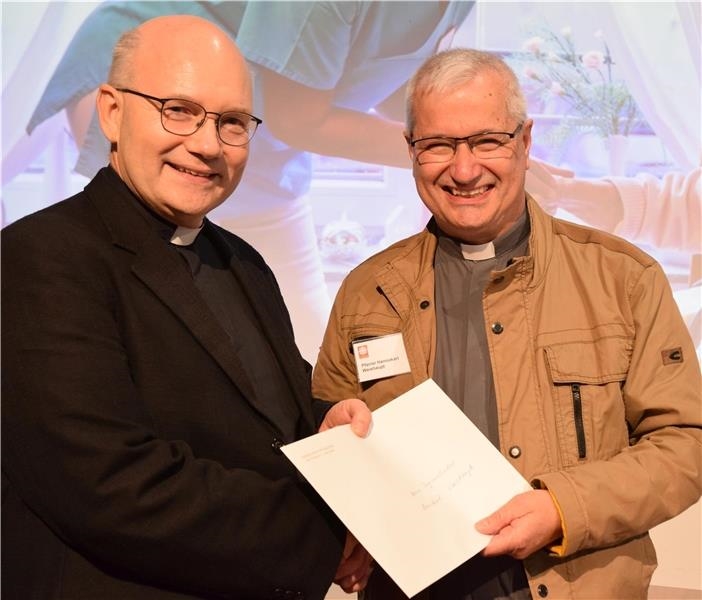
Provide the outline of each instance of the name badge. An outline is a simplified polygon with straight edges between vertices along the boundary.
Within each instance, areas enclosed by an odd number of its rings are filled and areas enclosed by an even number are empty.
[[[353,342],[352,345],[359,381],[364,382],[410,372],[410,368],[401,332]]]

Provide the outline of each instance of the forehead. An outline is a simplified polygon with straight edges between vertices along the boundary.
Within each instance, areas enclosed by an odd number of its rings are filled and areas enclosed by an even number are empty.
[[[511,123],[507,108],[506,94],[499,78],[493,74],[480,75],[469,82],[462,83],[449,89],[432,90],[421,94],[415,99],[415,130],[423,135],[449,135],[459,137],[482,131],[501,131]]]
[[[233,49],[225,48],[220,45],[204,45],[192,47],[181,39],[179,43],[167,42],[161,44],[147,43],[141,46],[134,56],[133,85],[139,89],[160,97],[177,97],[189,99],[204,105],[209,110],[242,109],[250,111],[252,102],[251,93],[251,78],[245,62]]]

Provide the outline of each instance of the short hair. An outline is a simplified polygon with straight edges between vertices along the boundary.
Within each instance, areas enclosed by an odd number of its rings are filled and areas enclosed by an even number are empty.
[[[406,126],[408,134],[411,135],[416,122],[414,107],[417,98],[428,93],[451,90],[469,82],[482,73],[491,71],[501,75],[505,83],[507,113],[522,123],[527,117],[526,102],[517,77],[512,69],[498,56],[489,52],[466,48],[453,48],[433,55],[418,69],[408,82],[406,90]]]
[[[133,74],[133,59],[134,53],[141,41],[141,35],[139,27],[124,32],[115,44],[112,55],[112,60],[108,75],[108,83],[115,87],[127,87],[132,84]]]

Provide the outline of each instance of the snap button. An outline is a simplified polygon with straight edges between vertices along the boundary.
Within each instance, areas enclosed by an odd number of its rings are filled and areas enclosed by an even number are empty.
[[[496,322],[492,324],[491,328],[492,332],[499,335],[500,334],[505,330],[500,322]]]
[[[514,446],[510,447],[508,452],[509,452],[510,457],[515,458],[517,458],[521,456],[521,450],[519,446]]]
[[[539,584],[537,588],[537,592],[540,597],[544,598],[548,596],[548,589],[546,585],[543,584]]]
[[[281,448],[284,444],[280,439],[274,438],[271,444],[272,449],[277,453],[282,453]]]
[[[430,305],[430,301],[426,300],[422,300],[419,305],[420,309],[424,310],[428,308]]]

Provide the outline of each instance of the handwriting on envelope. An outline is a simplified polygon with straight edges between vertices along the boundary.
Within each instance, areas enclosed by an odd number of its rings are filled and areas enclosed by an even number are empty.
[[[474,555],[487,545],[489,538],[475,531],[474,523],[498,508],[513,496],[531,488],[524,479],[432,380],[428,380],[374,412],[372,432],[364,439],[356,437],[348,426],[338,427],[283,447],[283,451],[402,590],[411,597]]]

